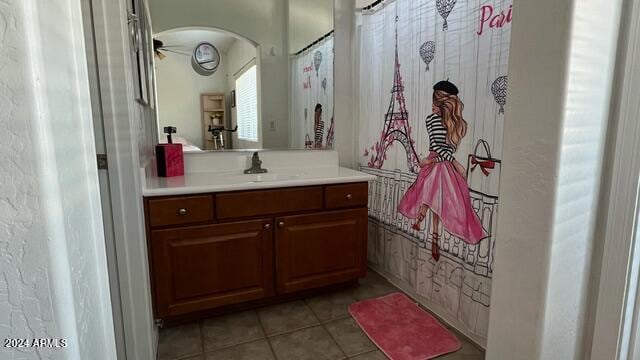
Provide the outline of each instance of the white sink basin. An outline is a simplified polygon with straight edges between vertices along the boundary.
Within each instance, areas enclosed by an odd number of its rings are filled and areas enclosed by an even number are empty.
[[[255,174],[231,175],[220,177],[225,182],[238,184],[271,182],[293,180],[298,179],[303,175],[299,174],[291,174],[269,173],[264,173],[262,174]]]
[[[248,174],[244,175],[244,179],[250,179],[249,182],[265,182],[282,181],[298,179],[301,176],[297,174],[292,174],[286,175],[288,174],[268,173],[262,174]]]

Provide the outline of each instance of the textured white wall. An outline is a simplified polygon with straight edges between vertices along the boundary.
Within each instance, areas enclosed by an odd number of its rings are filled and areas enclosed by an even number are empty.
[[[109,359],[116,358],[101,219],[90,106],[82,28],[80,2],[73,0],[8,0],[0,3],[0,111],[0,127],[6,132],[0,150],[0,317],[0,338],[67,338],[69,346],[63,349],[39,348],[23,349],[11,355],[12,349],[1,348],[0,358],[41,359],[90,359],[99,354]]]
[[[582,359],[584,318],[588,296],[587,277],[589,273],[602,158],[603,135],[607,127],[609,96],[618,27],[620,1],[535,1],[515,0],[509,76],[508,108],[506,113],[500,195],[500,206],[487,354],[487,359]]]
[[[556,196],[549,282],[546,298],[542,358],[560,357],[566,359],[583,359],[582,334],[586,317],[589,280],[594,236],[595,218],[599,210],[598,201],[605,133],[608,125],[610,96],[616,56],[621,0],[594,0],[590,1],[577,1],[574,5],[565,102],[563,115],[564,119]]]
[[[567,50],[570,38],[571,2],[515,0],[510,56],[508,102],[505,117],[499,215],[489,331],[486,355],[498,359],[539,359],[549,265],[548,255],[552,244],[553,213],[562,128],[562,115],[564,108],[564,91],[567,74]]]

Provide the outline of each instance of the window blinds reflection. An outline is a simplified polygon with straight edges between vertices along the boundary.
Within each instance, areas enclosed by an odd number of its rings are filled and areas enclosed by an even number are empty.
[[[257,92],[256,65],[253,64],[243,73],[236,79],[236,103],[238,134],[238,138],[242,140],[256,142],[258,141],[258,126],[257,103]]]

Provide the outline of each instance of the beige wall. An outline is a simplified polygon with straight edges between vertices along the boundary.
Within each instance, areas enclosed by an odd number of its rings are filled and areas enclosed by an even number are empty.
[[[289,0],[289,53],[295,53],[302,49],[329,32],[333,29],[333,10],[334,0]]]
[[[356,55],[355,10],[355,0],[336,0],[335,4],[334,65],[334,94],[335,148],[339,153],[341,166],[357,168],[358,136],[357,109],[356,102],[358,93],[355,85],[357,80],[354,60]]]

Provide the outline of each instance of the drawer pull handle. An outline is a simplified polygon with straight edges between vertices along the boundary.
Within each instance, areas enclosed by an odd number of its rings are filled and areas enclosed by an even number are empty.
[[[264,225],[264,229],[267,230],[269,230],[271,228],[271,224],[268,223]]]
[[[187,210],[185,208],[181,208],[178,210],[178,214],[182,216],[186,215],[187,214]]]
[[[346,193],[346,198],[347,200],[351,200],[353,197],[354,196],[350,193],[348,193],[347,195]]]
[[[279,227],[284,227],[285,223],[282,221],[281,220],[278,224]]]

